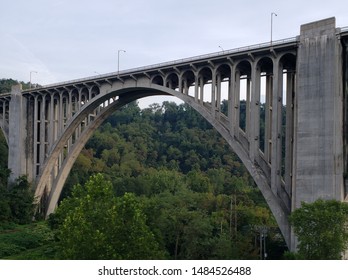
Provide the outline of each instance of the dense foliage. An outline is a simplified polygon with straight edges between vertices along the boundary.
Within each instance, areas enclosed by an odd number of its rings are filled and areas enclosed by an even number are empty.
[[[30,85],[30,83],[18,82],[17,80],[9,79],[0,79],[0,94],[3,93],[9,93],[11,91],[11,87],[20,83],[21,84],[23,89],[29,89]],[[32,85],[33,87],[39,85]]]
[[[302,203],[301,208],[295,210],[292,214],[290,219],[294,229],[294,231],[298,238],[298,253],[296,257],[303,259],[312,259],[316,260],[323,259],[323,260],[338,259],[342,259],[342,254],[348,247],[348,232],[346,226],[348,222],[348,204],[334,200],[329,200],[325,201],[320,199],[312,203]]]
[[[7,167],[7,162],[8,150],[7,146],[6,141],[3,135],[0,130],[0,229],[3,225],[12,223],[25,224],[32,220],[33,212],[33,193],[31,189],[31,186],[26,177],[24,176],[17,178],[16,182],[9,186],[7,182],[10,171]]]
[[[159,250],[158,245],[150,229],[146,224],[146,219],[140,208],[139,204],[136,200],[133,194],[128,193],[117,199],[113,189],[111,183],[105,180],[101,174],[97,174],[89,179],[84,186],[76,185],[73,190],[71,197],[65,199],[57,210],[56,214],[51,216],[51,221],[55,226],[60,225],[57,229],[58,244],[59,250],[58,249],[59,257],[70,259],[156,259],[163,258],[163,253]]]
[[[277,228],[276,224],[259,191],[241,163],[226,143],[211,126],[186,104],[178,105],[174,103],[164,102],[162,106],[154,104],[149,108],[141,110],[136,103],[129,104],[108,119],[91,138],[77,160],[65,186],[62,198],[68,196],[73,185],[78,184],[83,185],[88,177],[98,172],[103,173],[105,178],[111,182],[117,196],[121,197],[126,193],[131,192],[135,194],[147,218],[146,222],[167,257],[173,259],[242,259],[259,257],[259,227],[268,228],[267,247],[268,255],[272,258],[279,258],[285,246]]]

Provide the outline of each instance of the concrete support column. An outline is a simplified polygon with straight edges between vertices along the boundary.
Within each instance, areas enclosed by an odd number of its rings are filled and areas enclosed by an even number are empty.
[[[39,161],[40,165],[43,164],[45,157],[45,150],[46,126],[46,95],[43,95],[42,97],[40,113],[40,133],[39,137],[40,141],[39,145],[40,149],[40,156]]]
[[[80,110],[82,106],[81,107],[82,97],[82,91],[81,88],[78,92],[78,96],[77,107],[77,111],[81,111]]]
[[[183,84],[184,89],[184,93],[185,95],[189,95],[189,90],[188,81],[186,78],[184,81],[184,86]]]
[[[343,131],[344,139],[344,174],[348,174],[348,39],[343,40],[343,47],[344,59],[343,63],[344,75],[344,86],[343,90],[344,102],[344,133]],[[348,176],[345,176],[344,189],[345,189],[344,194],[345,201],[348,201]]]
[[[78,112],[81,110],[82,104],[81,106],[82,98],[82,93],[81,88],[78,92],[77,108],[77,112]],[[81,123],[77,128],[77,137],[79,137],[81,133]]]
[[[230,134],[233,138],[235,134],[236,118],[236,111],[237,113],[236,104],[236,86],[235,75],[236,75],[235,71],[235,67],[233,65],[231,72],[231,74],[229,78],[228,99],[228,112],[229,126]]]
[[[178,82],[178,91],[183,94],[184,94],[184,84],[183,86],[184,81],[181,74],[180,74],[178,78],[179,79]]]
[[[22,89],[21,85],[17,85],[12,87],[11,92],[11,100],[9,106],[9,142],[8,168],[11,170],[9,181],[11,183],[15,181],[15,179],[22,175],[26,175],[27,173],[26,162],[27,164],[26,151],[27,122],[26,99],[22,95]]]
[[[68,109],[67,118],[68,120],[72,117],[73,111],[72,93],[72,91],[69,91],[68,96]]]
[[[294,159],[294,190],[292,198],[293,209],[300,207],[302,201],[313,202],[318,199],[336,199],[342,201],[344,197],[343,166],[343,102],[342,46],[336,34],[335,17],[320,21],[302,25],[297,60],[297,80],[296,101],[297,109],[296,113]]]
[[[198,102],[199,98],[199,79],[197,74],[195,74],[195,88],[194,90],[195,102]]]
[[[252,83],[250,109],[250,138],[249,153],[250,159],[254,162],[259,152],[259,141],[260,119],[260,86],[261,72],[255,61],[254,63],[253,61],[251,77]]]
[[[251,93],[251,77],[249,76],[247,77],[246,94],[246,123],[245,132],[248,140],[251,141],[250,136],[250,111]]]
[[[215,117],[216,109],[216,73],[214,69],[213,71],[212,78],[211,95],[211,112],[213,117]]]
[[[286,99],[286,129],[285,134],[286,132],[285,139],[285,175],[284,173],[285,188],[290,198],[291,197],[292,191],[292,182],[293,148],[294,124],[293,117],[294,119],[294,99],[295,91],[294,93],[295,87],[295,73],[291,71],[287,71],[287,75],[286,76],[287,80]]]
[[[266,94],[265,115],[265,156],[266,160],[269,164],[271,163],[272,145],[272,114],[273,88],[273,74],[269,75],[267,75],[266,80]]]
[[[34,118],[33,123],[34,127],[33,142],[33,165],[33,169],[34,179],[38,174],[38,164],[39,158],[38,153],[39,155],[38,148],[38,130],[39,122],[38,117],[39,119],[38,108],[38,96],[35,96],[34,99]]]
[[[278,190],[281,186],[281,160],[282,156],[281,143],[281,119],[282,99],[283,83],[283,79],[282,68],[279,67],[279,60],[275,58],[273,65],[273,89],[272,112],[272,139],[271,172],[271,187],[274,194],[278,196]]]
[[[73,108],[72,95],[72,91],[69,91],[68,96],[68,102],[67,109],[68,107],[67,118],[67,123],[72,117]],[[68,142],[68,153],[72,145],[72,137],[71,137]],[[99,107],[100,109],[100,106]]]
[[[234,109],[235,113],[234,117],[235,117],[234,135],[238,138],[239,137],[240,125],[240,78],[241,76],[240,71],[236,71],[234,79],[235,79],[235,97],[234,95],[235,104]]]
[[[216,95],[216,101],[217,111],[220,112],[221,110],[221,94],[222,80],[221,75],[219,72],[217,75]]]
[[[50,103],[50,110],[49,125],[49,129],[48,145],[49,150],[53,144],[54,140],[54,96],[52,93]]]
[[[200,104],[203,105],[204,99],[204,79],[201,75],[199,79],[200,95]]]
[[[59,94],[59,113],[58,118],[59,122],[58,120],[59,128],[58,135],[60,136],[62,133],[64,128],[64,124],[63,109],[63,96],[61,91]]]

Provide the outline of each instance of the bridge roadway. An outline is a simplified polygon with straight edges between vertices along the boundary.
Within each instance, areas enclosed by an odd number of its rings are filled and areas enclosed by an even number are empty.
[[[25,173],[34,182],[38,209],[48,215],[54,211],[66,179],[78,155],[91,135],[110,114],[128,103],[143,97],[158,95],[170,95],[178,97],[199,112],[224,138],[242,161],[260,189],[275,217],[289,248],[295,249],[296,240],[291,233],[288,216],[303,201],[311,202],[319,198],[345,200],[347,196],[344,174],[346,169],[345,138],[346,100],[345,96],[347,76],[347,42],[348,28],[336,29],[334,17],[301,26],[300,36],[293,38],[148,66],[49,85],[24,91],[19,86],[13,87],[11,93],[0,95],[0,125],[9,144],[9,167],[12,171],[11,180]],[[227,96],[228,112],[223,111],[221,105],[225,91]]]

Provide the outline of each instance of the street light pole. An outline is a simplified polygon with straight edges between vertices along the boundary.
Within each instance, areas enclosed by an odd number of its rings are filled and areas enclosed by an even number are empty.
[[[39,72],[35,71],[30,71],[30,78],[29,89],[31,89],[32,85],[32,73],[36,73],[36,74]]]
[[[124,50],[118,50],[118,66],[117,70],[118,69],[117,73],[119,76],[119,66],[120,56],[120,52],[127,52]]]
[[[273,15],[276,16],[277,16],[277,14],[273,12],[271,14],[271,44],[272,46],[273,36]]]

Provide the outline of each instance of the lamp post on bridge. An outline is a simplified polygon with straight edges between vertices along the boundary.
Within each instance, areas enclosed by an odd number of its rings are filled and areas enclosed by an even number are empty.
[[[36,74],[39,72],[35,71],[30,71],[30,76],[29,89],[31,89],[32,85],[32,73],[36,73]]]
[[[271,14],[271,39],[270,43],[271,41],[271,45],[272,47],[273,35],[273,16],[277,16],[277,14],[273,12]]]
[[[119,66],[120,56],[120,52],[124,52],[124,53],[127,51],[123,50],[118,50],[118,69],[117,67],[118,71],[117,69],[117,75],[119,75]]]

